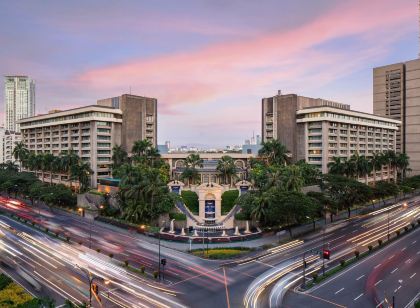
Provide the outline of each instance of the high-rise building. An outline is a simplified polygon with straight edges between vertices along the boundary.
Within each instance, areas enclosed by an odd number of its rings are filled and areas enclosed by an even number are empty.
[[[397,140],[396,151],[406,153],[410,159],[411,176],[420,174],[420,79],[420,59],[414,60],[373,68],[373,112],[378,115],[385,116],[401,121],[401,126],[397,136]]]
[[[17,122],[21,119],[34,116],[35,114],[35,82],[27,76],[5,76],[4,81],[5,124],[5,128],[10,131],[19,132],[20,130],[20,126]]]
[[[262,116],[263,120],[262,131],[263,141],[276,139],[283,143],[291,153],[293,161],[303,160],[317,167],[324,173],[328,173],[328,163],[332,161],[334,157],[350,158],[353,154],[369,157],[376,152],[383,152],[389,150],[395,150],[396,144],[396,133],[401,122],[390,118],[350,110],[349,105],[342,104],[317,98],[317,99],[299,96],[295,94],[284,95],[280,93],[274,97],[262,99]],[[378,171],[377,178],[386,177],[394,175],[384,168]]]
[[[2,163],[6,163],[15,161],[14,157],[13,156],[13,151],[15,147],[16,143],[21,141],[21,135],[20,133],[16,133],[5,129],[4,127],[0,127],[0,164]]]
[[[157,99],[127,94],[121,95],[121,96],[98,100],[97,105],[106,106],[122,110],[123,120],[122,126],[122,140],[121,145],[127,152],[131,152],[132,147],[135,141],[147,139],[150,140],[153,146],[157,147]]]

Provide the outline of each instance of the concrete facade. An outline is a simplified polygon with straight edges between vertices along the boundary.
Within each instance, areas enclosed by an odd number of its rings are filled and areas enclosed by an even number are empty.
[[[51,153],[57,156],[70,150],[75,151],[78,156],[84,161],[89,162],[90,166],[94,173],[91,177],[91,187],[97,187],[97,178],[105,178],[110,177],[112,158],[112,147],[117,144],[121,144],[122,111],[118,109],[102,106],[93,105],[84,107],[42,115],[21,120],[22,139],[30,152],[37,153]],[[61,174],[53,174],[53,182],[58,183],[68,184],[67,175]],[[44,181],[49,181],[49,175],[45,175]]]
[[[420,59],[410,61],[404,62],[378,67],[373,69],[373,108],[374,114],[390,117],[401,121],[400,131],[397,135],[397,152],[405,152],[410,158],[411,175],[420,175],[420,76]]]
[[[31,117],[35,115],[35,82],[27,76],[4,76],[4,94],[5,102],[4,100],[5,112],[5,128],[10,131],[20,132],[19,120],[27,117]]]
[[[3,163],[14,162],[15,160],[13,156],[13,151],[15,147],[16,143],[21,141],[21,135],[20,133],[16,133],[5,129],[4,127],[0,127],[0,164]]]
[[[127,152],[131,152],[132,147],[135,141],[147,139],[151,141],[152,145],[156,148],[157,144],[157,99],[127,94],[123,94],[123,95],[116,97],[98,100],[97,105],[106,106],[119,109],[122,111],[123,118],[122,129],[122,136],[121,145]]]
[[[279,95],[262,99],[262,134],[264,142],[276,139],[286,146],[291,153],[293,161],[304,160],[310,164],[317,166],[323,173],[328,173],[328,164],[336,156],[349,159],[353,154],[370,157],[374,152],[382,152],[396,149],[396,135],[402,122],[389,118],[350,110],[349,105],[339,103],[318,98],[311,98],[290,94],[282,95],[279,91]],[[388,176],[387,170],[381,170],[379,176]]]

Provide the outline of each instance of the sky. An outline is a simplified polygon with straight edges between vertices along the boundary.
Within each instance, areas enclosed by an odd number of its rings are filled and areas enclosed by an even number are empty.
[[[240,144],[252,135],[261,133],[261,98],[275,95],[279,91],[312,97],[317,97],[349,104],[356,110],[372,113],[372,67],[417,58],[419,47],[418,0],[174,0],[132,1],[78,0],[66,1],[0,1],[0,75],[27,74],[36,81],[36,112],[40,114],[52,109],[65,109],[94,104],[99,99],[129,93],[158,98],[158,143],[162,144],[169,139],[173,145],[194,144],[211,147]],[[0,102],[0,118],[4,117],[4,97]]]

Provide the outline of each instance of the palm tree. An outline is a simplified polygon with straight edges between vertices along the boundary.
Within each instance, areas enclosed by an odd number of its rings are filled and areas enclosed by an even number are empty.
[[[148,149],[152,148],[153,146],[150,140],[146,139],[142,140],[139,140],[135,141],[132,147],[132,151],[133,155],[141,157],[141,156],[145,156]]]
[[[78,155],[72,149],[68,152],[62,153],[62,167],[63,172],[67,173],[70,189],[72,188],[72,166],[76,165],[78,163],[79,159]]]
[[[223,180],[224,184],[227,184],[229,178],[229,182],[230,186],[231,184],[232,175],[233,177],[236,173],[236,167],[234,161],[232,157],[227,155],[223,155],[219,161],[218,161],[216,169],[217,170],[223,174]]]
[[[348,177],[353,178],[358,176],[357,171],[356,158],[350,158],[350,159],[344,162],[343,165],[344,174]]]
[[[93,173],[93,171],[90,167],[90,164],[86,162],[80,161],[79,162],[71,167],[71,178],[77,180],[79,184],[79,193],[87,191],[89,187],[90,177]]]
[[[265,191],[259,196],[255,199],[256,204],[252,210],[251,215],[254,220],[259,221],[266,220],[267,211],[273,201],[273,195],[270,190],[269,191]]]
[[[49,153],[45,153],[43,156],[43,165],[45,169],[45,171],[49,171],[50,175],[50,183],[52,186],[53,170],[54,166],[53,165],[55,157],[53,154]]]
[[[262,148],[259,150],[258,155],[262,157],[270,164],[286,165],[290,160],[290,153],[287,149],[286,146],[281,143],[277,140],[273,140],[265,142],[262,143]]]
[[[364,177],[365,179],[365,184],[368,184],[368,177],[370,173],[372,170],[370,163],[367,159],[366,156],[358,156],[357,159],[357,163],[356,161],[357,166],[358,176],[360,177]]]
[[[384,162],[387,164],[388,168],[388,180],[390,183],[391,179],[391,169],[393,169],[394,175],[394,179],[396,182],[396,176],[397,157],[394,151],[390,150],[389,150],[385,152],[384,153],[383,158],[384,156]]]
[[[382,177],[382,165],[383,161],[382,154],[378,152],[375,152],[370,158],[370,163],[372,170],[374,185],[376,185],[376,172],[379,170],[381,170],[381,179]]]
[[[181,176],[184,178],[188,178],[188,185],[190,185],[190,179],[192,184],[196,182],[194,180],[198,178],[198,174],[197,167],[203,168],[203,160],[201,159],[199,154],[192,153],[185,159],[185,163],[186,167],[183,172]]]
[[[404,180],[406,176],[406,172],[409,166],[409,161],[410,159],[406,153],[401,153],[397,155],[396,161],[396,165],[399,170],[401,174],[401,180]]]
[[[112,169],[114,170],[122,165],[128,161],[128,156],[127,152],[123,149],[121,145],[115,145],[112,150],[112,162],[113,160]]]
[[[16,142],[12,154],[14,158],[20,162],[19,171],[23,170],[22,169],[22,161],[28,156],[29,152],[25,145],[23,141],[19,142]]]
[[[340,175],[344,174],[344,165],[341,157],[336,156],[332,158],[334,160],[328,163],[329,173],[333,174]]]
[[[304,179],[303,177],[301,168],[297,165],[291,165],[286,167],[283,174],[284,178],[285,188],[289,191],[300,192],[302,188],[304,185]]]

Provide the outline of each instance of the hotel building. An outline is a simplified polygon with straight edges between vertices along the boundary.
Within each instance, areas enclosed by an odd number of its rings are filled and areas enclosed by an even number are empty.
[[[20,128],[17,122],[21,119],[35,115],[35,83],[27,76],[5,76],[4,80],[5,114],[5,126],[6,130],[11,131],[19,132]]]
[[[110,177],[111,173],[110,166],[112,162],[112,147],[117,144],[121,144],[122,110],[103,106],[93,105],[64,111],[60,111],[34,117],[24,119],[20,121],[23,142],[25,143],[29,151],[37,154],[42,153],[51,153],[57,156],[62,153],[72,150],[84,161],[89,162],[91,168],[94,172],[91,178],[91,186],[96,188],[97,178]],[[67,175],[53,174],[53,182],[66,184],[68,182]],[[45,181],[49,181],[48,174],[45,174]]]
[[[396,147],[396,151],[405,153],[409,156],[410,160],[411,175],[420,175],[420,75],[420,59],[410,61],[397,63],[375,68],[373,70],[373,110],[374,114],[389,117],[401,121],[400,129],[397,133]]]
[[[346,160],[356,153],[362,156],[370,156],[376,152],[382,152],[396,149],[396,135],[400,121],[380,116],[349,110],[349,105],[342,104],[325,100],[304,97],[293,94],[279,95],[262,100],[263,129],[262,133],[264,141],[276,139],[283,143],[291,151],[292,159],[296,161],[304,159],[308,163],[316,166],[324,173],[328,173],[328,163],[332,161],[334,157],[339,156]],[[385,169],[383,176],[387,176]]]
[[[83,160],[89,163],[94,173],[91,178],[91,187],[97,187],[98,179],[111,177],[112,151],[113,146],[121,145],[129,154],[134,142],[138,140],[148,139],[156,146],[157,104],[157,99],[125,94],[118,97],[100,100],[97,105],[92,105],[63,111],[55,110],[47,114],[23,119],[19,122],[21,126],[23,140],[29,151],[36,153],[51,153],[55,155],[72,150]],[[67,175],[54,174],[52,182],[68,183]],[[44,180],[49,180],[46,174]]]

